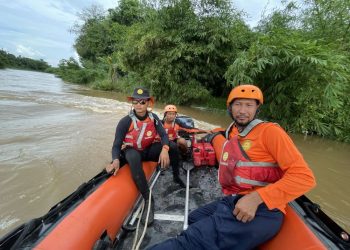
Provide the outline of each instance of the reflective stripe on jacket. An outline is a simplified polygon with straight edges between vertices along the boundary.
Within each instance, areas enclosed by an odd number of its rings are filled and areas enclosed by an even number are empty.
[[[238,140],[237,135],[225,142],[220,159],[218,177],[223,191],[226,195],[238,193],[247,190],[251,189],[257,186],[265,186],[278,180],[282,177],[283,173],[282,171],[276,163],[266,162],[252,162],[246,154]],[[244,137],[255,127],[264,121],[255,119],[238,135]],[[227,138],[229,133],[229,132],[233,125],[231,124],[229,128],[226,132]]]
[[[132,120],[132,124],[131,124],[128,132],[126,135],[123,143],[126,146],[132,147],[140,151],[142,151],[153,143],[155,138],[157,134],[156,128],[154,124],[154,119],[152,113],[148,112],[148,116],[144,121],[140,121],[132,111],[129,115]]]

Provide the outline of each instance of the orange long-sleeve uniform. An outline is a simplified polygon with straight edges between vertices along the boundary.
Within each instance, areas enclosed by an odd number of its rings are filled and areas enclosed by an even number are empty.
[[[296,147],[291,139],[281,127],[273,123],[262,123],[257,126],[245,137],[239,137],[239,141],[244,150],[252,161],[277,163],[284,173],[283,177],[275,183],[263,187],[259,187],[249,191],[250,192],[256,190],[269,209],[277,208],[285,213],[285,208],[287,203],[302,195],[312,189],[316,184],[314,176],[311,170],[301,154]],[[223,144],[226,139],[223,135],[214,137],[213,142],[217,158],[220,159]],[[229,135],[229,139],[239,134],[238,129],[234,126]]]

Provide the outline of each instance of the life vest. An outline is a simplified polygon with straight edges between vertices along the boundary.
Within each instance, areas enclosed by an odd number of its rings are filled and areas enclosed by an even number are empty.
[[[144,121],[140,121],[135,115],[133,111],[132,110],[129,114],[129,115],[132,121],[132,123],[130,126],[129,130],[124,139],[123,144],[126,146],[132,147],[140,151],[144,150],[146,148],[153,143],[155,138],[157,134],[156,128],[154,124],[154,118],[151,112],[148,112],[148,116]]]
[[[238,134],[224,143],[222,153],[220,158],[218,175],[220,184],[221,184],[223,193],[227,195],[234,194],[251,189],[258,186],[264,186],[277,181],[284,175],[277,163],[265,162],[255,162],[251,161],[243,149],[238,139]],[[245,137],[254,127],[264,122],[255,118],[239,135],[241,137]],[[227,131],[226,129],[226,138],[230,138],[228,136],[233,125],[232,123]]]
[[[171,125],[168,128],[164,122],[163,126],[167,134],[170,141],[173,141],[178,138],[178,132],[179,128],[180,128],[178,124],[174,123],[176,122],[174,120]]]

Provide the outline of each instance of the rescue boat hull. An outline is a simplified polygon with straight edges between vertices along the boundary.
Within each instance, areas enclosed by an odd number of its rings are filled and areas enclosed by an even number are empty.
[[[122,227],[133,211],[134,205],[137,199],[138,193],[131,177],[129,168],[124,166],[115,177],[101,174],[91,180],[84,186],[53,207],[47,214],[31,223],[19,227],[0,239],[0,249],[22,248],[26,249],[93,249],[99,241],[105,242],[104,246],[108,246],[114,249],[131,249],[134,236],[134,232],[128,232]],[[278,235],[268,242],[260,246],[259,249],[349,249],[346,241],[341,239],[340,235],[347,233],[327,216],[312,202],[303,196],[290,204],[281,230]],[[152,192],[154,196],[156,219],[152,226],[148,227],[144,241],[139,249],[144,249],[170,237],[174,237],[181,232],[183,225],[183,217],[185,205],[185,190],[176,184],[172,182],[172,171],[165,171],[159,178]],[[220,188],[217,184],[217,170],[212,167],[194,168],[191,172],[191,184],[189,209],[192,210],[221,196]],[[144,163],[144,170],[148,179],[155,173],[156,163]],[[328,226],[328,231],[323,227]],[[327,232],[331,231],[334,235]]]

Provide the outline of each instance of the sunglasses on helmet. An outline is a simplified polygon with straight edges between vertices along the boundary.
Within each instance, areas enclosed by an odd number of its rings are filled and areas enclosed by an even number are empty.
[[[132,99],[132,104],[137,105],[138,104],[145,105],[146,104],[148,100],[144,99],[139,99],[141,100],[134,99],[133,101]]]

